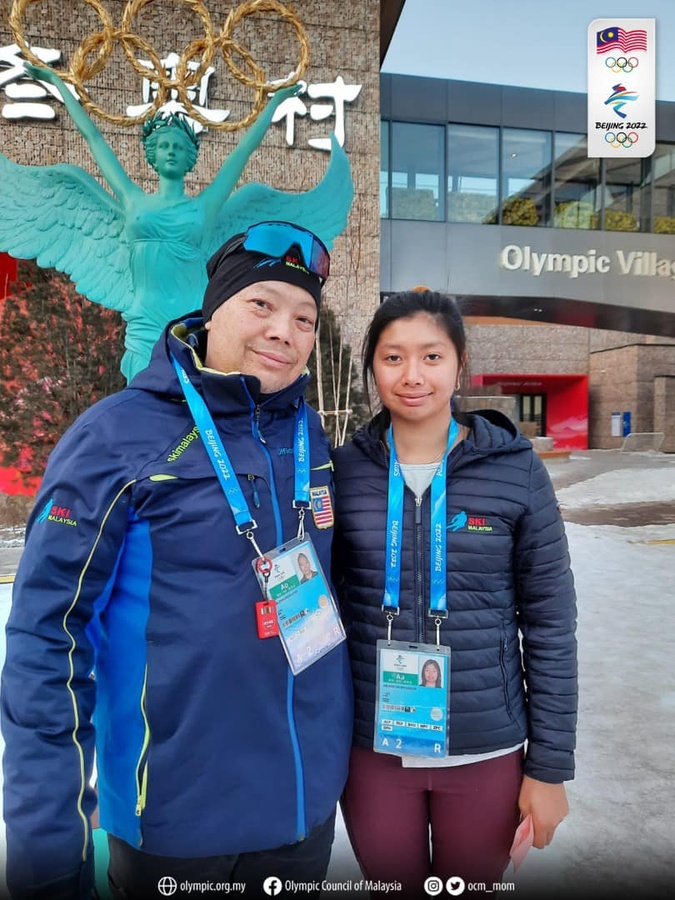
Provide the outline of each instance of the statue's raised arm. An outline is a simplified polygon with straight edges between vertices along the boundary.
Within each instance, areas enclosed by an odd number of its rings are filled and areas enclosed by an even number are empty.
[[[94,122],[55,70],[45,66],[36,66],[30,63],[24,63],[24,68],[27,74],[36,79],[50,84],[58,91],[73,122],[85,140],[102,175],[119,200],[124,203],[131,192],[141,190],[129,177],[112,149]]]
[[[213,217],[217,216],[235,188],[251,156],[261,143],[269,128],[275,111],[281,103],[299,93],[300,87],[296,84],[273,93],[267,104],[258,117],[242,136],[238,144],[225,159],[213,181],[200,193],[205,206],[208,220],[213,222]]]

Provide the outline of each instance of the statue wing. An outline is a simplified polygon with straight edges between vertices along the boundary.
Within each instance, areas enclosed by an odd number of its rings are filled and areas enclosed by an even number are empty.
[[[91,301],[122,312],[132,304],[133,296],[128,247],[124,234],[124,217],[119,202],[105,190],[84,170],[74,165],[28,166],[14,163],[0,153],[0,199],[3,205],[0,220],[0,249],[20,259],[35,259],[39,267],[52,267],[67,274],[74,282],[79,293]]]
[[[330,250],[337,235],[346,229],[354,192],[349,161],[345,152],[331,133],[331,154],[329,166],[322,180],[312,189],[299,193],[285,192],[257,183],[246,184],[232,194],[222,207],[208,247],[208,256],[214,252],[232,235],[245,231],[250,225],[263,221],[286,221],[302,226],[317,235]]]

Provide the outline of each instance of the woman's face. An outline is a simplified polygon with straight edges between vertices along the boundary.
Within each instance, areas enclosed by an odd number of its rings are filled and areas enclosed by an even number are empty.
[[[188,170],[189,166],[189,155],[190,151],[189,138],[178,127],[165,127],[158,130],[154,139],[155,151],[154,167],[160,176],[171,180],[182,179]]]
[[[380,399],[390,412],[393,425],[400,423],[430,424],[438,421],[439,417],[450,419],[450,403],[461,369],[459,358],[453,342],[435,318],[426,313],[417,313],[413,316],[395,320],[383,330],[376,346],[373,362],[373,375]]]
[[[423,672],[423,676],[425,684],[431,684],[436,685],[438,673],[435,665],[431,663],[427,663],[424,668]]]

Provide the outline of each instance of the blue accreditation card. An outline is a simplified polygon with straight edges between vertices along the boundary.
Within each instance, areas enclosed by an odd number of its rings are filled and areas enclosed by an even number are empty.
[[[326,654],[345,639],[345,631],[336,605],[311,540],[306,537],[293,540],[265,554],[271,562],[271,571],[266,585],[267,597],[276,604],[279,635],[292,672],[297,675]],[[254,560],[254,569],[262,587],[264,582]]]
[[[448,727],[450,684],[450,647],[382,640],[377,640],[377,694],[375,718],[374,751],[383,753],[438,758],[448,756]]]

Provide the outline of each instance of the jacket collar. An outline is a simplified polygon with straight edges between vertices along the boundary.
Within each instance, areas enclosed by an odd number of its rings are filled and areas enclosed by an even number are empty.
[[[192,384],[202,395],[211,413],[232,412],[236,409],[252,410],[257,407],[271,411],[298,408],[309,380],[309,373],[303,374],[290,385],[274,394],[263,394],[260,389],[260,382],[258,378],[237,373],[224,374],[205,367],[202,358],[205,349],[206,337],[203,320],[198,312],[169,324],[154,348],[150,365],[131,381],[130,387],[168,395],[177,400],[183,401],[183,393],[171,361],[172,354],[186,372]]]
[[[473,458],[487,456],[497,453],[507,453],[522,450],[532,446],[530,441],[522,435],[512,421],[500,412],[495,410],[481,410],[468,413],[458,413],[456,417],[459,422],[469,427],[469,434],[463,443],[463,448],[457,463]],[[388,449],[384,438],[385,430],[381,413],[355,432],[353,440],[355,445],[374,461],[387,467],[389,463]]]

